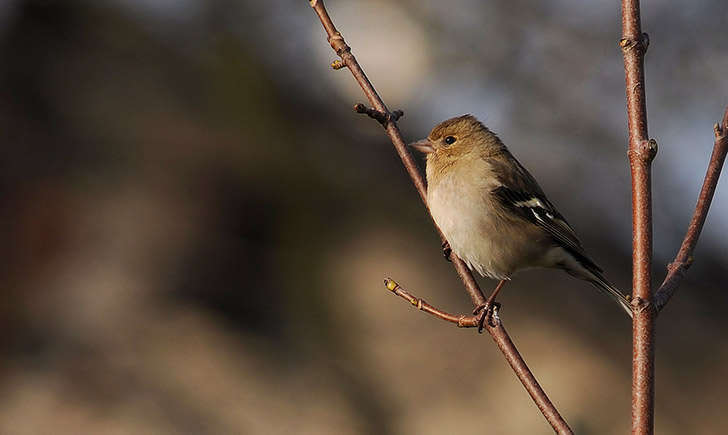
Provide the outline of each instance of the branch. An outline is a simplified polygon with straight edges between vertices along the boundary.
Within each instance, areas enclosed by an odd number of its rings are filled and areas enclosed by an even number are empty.
[[[633,287],[632,302],[634,310],[633,323],[632,400],[632,433],[637,434],[652,434],[654,429],[654,336],[656,312],[652,305],[651,276],[652,248],[651,163],[657,151],[657,143],[653,140],[648,140],[644,76],[644,56],[650,40],[641,30],[639,0],[622,0],[622,28],[623,36],[619,43],[623,53],[624,62],[629,138],[629,157],[632,181],[633,251]]]
[[[431,305],[422,299],[412,295],[400,286],[400,285],[390,278],[386,278],[384,281],[385,286],[396,295],[408,301],[411,305],[415,306],[418,310],[423,311],[445,321],[456,324],[459,327],[470,328],[479,326],[479,316],[475,315],[454,315],[446,312]],[[493,310],[493,320],[499,324],[499,319],[497,314],[497,310]]]
[[[341,60],[333,63],[331,68],[338,69],[348,68],[362,89],[373,109],[383,115],[378,118],[365,110],[368,115],[378,120],[383,126],[402,161],[421,199],[427,208],[426,185],[412,157],[408,151],[396,123],[397,114],[391,113],[377,93],[353,55],[350,48],[335,27],[324,5],[323,0],[310,0],[310,4],[318,16],[328,36],[328,42]],[[572,431],[542,390],[515,347],[500,321],[494,326],[488,323],[485,328],[495,341],[518,377],[534,400],[545,417],[557,433],[570,434]],[[486,299],[466,265],[456,256],[452,256],[452,262],[474,306],[484,305]],[[432,307],[432,314],[450,315]],[[440,230],[434,225],[443,243],[447,241]]]
[[[567,424],[560,415],[525,363],[506,331],[498,315],[497,304],[493,309],[491,320],[485,324],[488,331],[499,348],[503,353],[511,367],[517,375],[538,407],[558,434],[569,434],[573,433]],[[406,300],[418,309],[441,319],[465,328],[480,327],[480,315],[454,315],[434,307],[423,300],[412,295],[391,279],[387,278],[384,285],[395,294]]]
[[[679,287],[693,261],[693,252],[697,243],[707,216],[728,150],[728,106],[720,124],[716,123],[714,127],[715,142],[705,177],[692,218],[683,241],[674,261],[668,265],[668,273],[655,295],[654,302],[657,311],[661,311]]]

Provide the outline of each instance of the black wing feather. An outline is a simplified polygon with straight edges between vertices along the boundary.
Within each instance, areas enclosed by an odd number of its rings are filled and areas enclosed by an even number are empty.
[[[506,186],[500,186],[492,191],[503,205],[512,210],[515,214],[545,230],[554,240],[558,244],[571,253],[582,265],[600,273],[600,268],[587,256],[573,229],[563,217],[541,192],[535,195],[524,191],[512,189]]]

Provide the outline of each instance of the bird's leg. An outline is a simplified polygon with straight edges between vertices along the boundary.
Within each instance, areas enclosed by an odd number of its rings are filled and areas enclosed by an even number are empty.
[[[452,262],[451,256],[452,252],[452,250],[448,241],[444,241],[441,246],[442,246],[443,253],[444,257],[447,261]]]
[[[476,315],[480,314],[478,324],[478,332],[481,333],[485,326],[486,320],[490,325],[490,319],[492,316],[494,308],[501,306],[494,300],[505,284],[507,280],[501,280],[488,298],[484,304],[478,306],[473,310],[473,314]]]

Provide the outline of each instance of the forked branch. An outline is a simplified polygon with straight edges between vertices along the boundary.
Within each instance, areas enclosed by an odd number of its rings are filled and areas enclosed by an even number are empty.
[[[619,42],[624,59],[629,139],[629,156],[632,179],[633,243],[633,307],[644,307],[634,311],[633,327],[632,396],[632,433],[637,434],[652,434],[654,430],[654,394],[655,322],[657,313],[664,307],[679,285],[692,261],[692,254],[706,218],[728,148],[728,108],[721,123],[715,127],[715,144],[707,172],[690,225],[676,258],[668,267],[668,274],[657,292],[652,292],[650,271],[652,262],[652,235],[651,164],[658,147],[654,140],[648,140],[645,96],[644,55],[649,44],[649,38],[641,31],[640,0],[622,0],[622,23],[623,37]]]
[[[668,272],[663,282],[654,297],[654,305],[658,312],[666,305],[681,283],[693,261],[693,252],[697,243],[709,210],[728,150],[728,106],[720,123],[716,123],[714,127],[715,140],[713,150],[705,177],[692,218],[683,241],[674,261],[668,265]]]
[[[456,315],[448,313],[431,305],[422,299],[411,294],[390,278],[386,278],[384,281],[385,286],[396,295],[406,300],[420,311],[423,311],[445,321],[456,324],[459,327],[467,328],[478,327],[479,319],[477,315],[463,315],[465,314]],[[497,308],[493,312],[494,320],[499,321],[498,317]]]
[[[341,60],[332,63],[332,68],[339,70],[344,68],[348,68],[364,92],[372,108],[358,107],[358,112],[365,113],[382,124],[402,161],[422,201],[426,204],[426,184],[409,152],[397,126],[396,119],[402,114],[390,112],[368,79],[343,38],[334,25],[324,5],[323,0],[310,0],[310,4],[318,16],[327,34],[329,43]],[[556,432],[562,434],[573,434],[568,425],[548,398],[530,371],[511,340],[501,322],[485,324],[485,328],[495,341],[516,374],[540,410]],[[486,299],[469,270],[462,260],[453,255],[452,262],[474,306],[485,305]],[[427,311],[447,320],[452,316],[427,304]],[[439,229],[435,226],[442,241],[446,241]],[[410,295],[411,299],[405,298],[411,301],[418,299]]]
[[[507,333],[498,315],[498,308],[496,304],[493,309],[490,321],[486,322],[485,327],[528,392],[540,410],[558,434],[569,434],[573,433],[567,424],[560,415],[531,372]],[[433,306],[406,291],[394,281],[388,278],[385,282],[386,287],[395,294],[406,300],[420,310],[461,327],[469,328],[482,327],[480,315],[456,315],[448,313]]]

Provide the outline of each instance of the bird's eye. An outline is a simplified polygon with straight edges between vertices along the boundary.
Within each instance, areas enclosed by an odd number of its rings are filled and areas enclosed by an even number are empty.
[[[447,136],[446,138],[445,136],[444,142],[448,145],[449,145],[453,144],[456,140],[457,139],[453,136]]]

